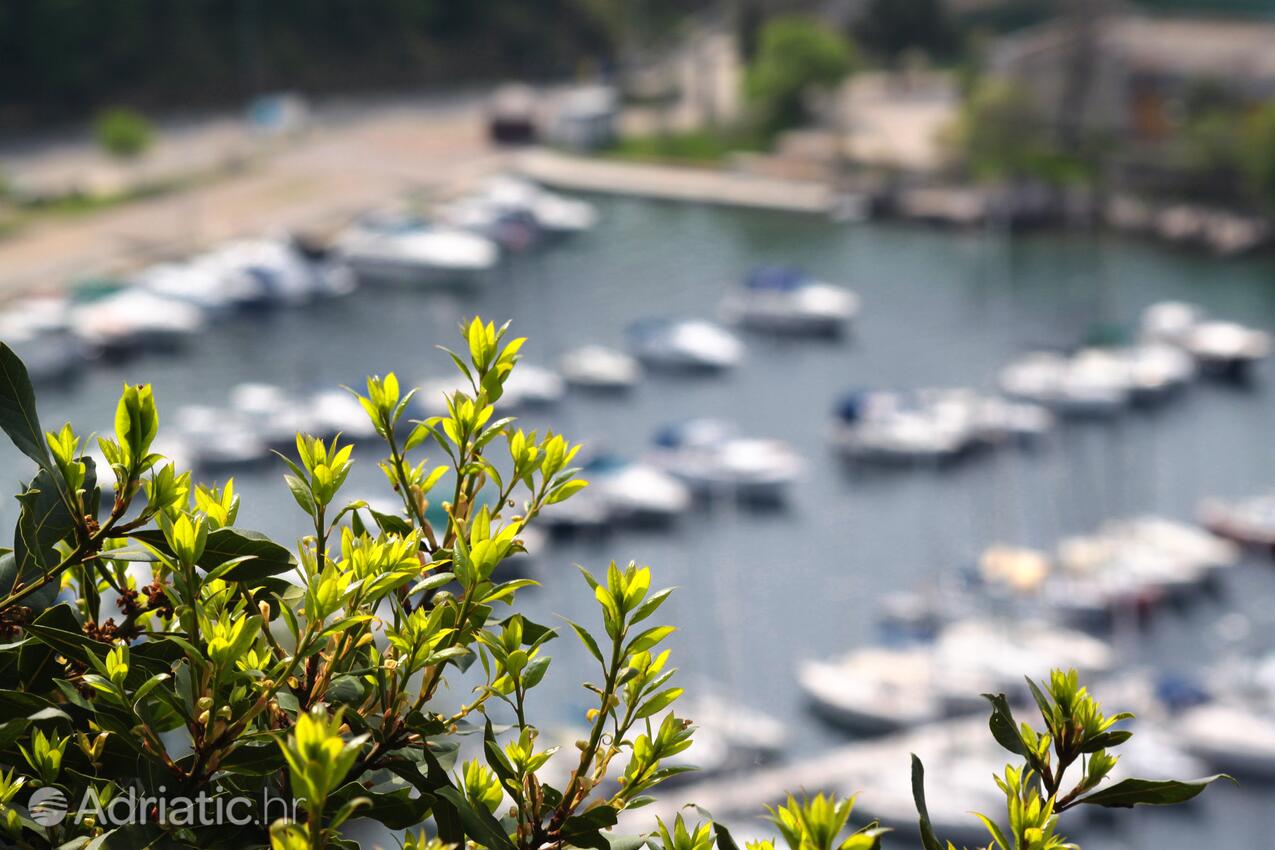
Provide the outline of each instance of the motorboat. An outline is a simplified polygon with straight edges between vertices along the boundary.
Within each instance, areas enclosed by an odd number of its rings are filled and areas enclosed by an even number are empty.
[[[1271,345],[1270,335],[1263,331],[1252,329],[1235,322],[1213,320],[1200,323],[1192,329],[1185,340],[1185,347],[1198,361],[1202,370],[1209,374],[1230,378],[1244,378],[1252,364],[1269,356]]]
[[[284,450],[294,450],[297,433],[310,433],[315,430],[310,410],[304,402],[278,386],[257,382],[245,382],[232,387],[229,396],[230,410],[243,425],[257,434],[269,448]]]
[[[1053,429],[1056,420],[1049,410],[1038,404],[1011,400],[997,395],[985,394],[969,388],[926,388],[915,392],[915,405],[930,412],[935,423],[945,423],[948,430],[964,430],[971,445],[995,446],[1008,442],[1032,445],[1047,436]]]
[[[1127,362],[1132,400],[1139,402],[1153,402],[1173,394],[1187,385],[1196,377],[1196,361],[1186,352],[1179,348],[1161,343],[1153,343],[1134,346],[1119,351]]]
[[[667,425],[655,435],[652,459],[656,465],[676,476],[701,493],[727,492],[747,501],[781,502],[792,483],[799,477],[804,464],[798,453],[787,443],[780,440],[743,437],[729,423],[712,419],[697,419]]]
[[[108,356],[128,354],[141,350],[173,350],[185,344],[205,326],[204,312],[194,304],[164,297],[146,289],[123,285],[114,292],[74,303],[70,310],[69,319],[72,334],[91,352]]]
[[[664,523],[673,521],[691,506],[691,494],[689,488],[675,477],[655,466],[639,462],[631,462],[614,455],[602,455],[585,463],[581,475],[602,499],[606,509],[608,522],[645,523]]]
[[[1275,710],[1269,705],[1259,707],[1237,702],[1211,702],[1188,710],[1179,717],[1174,727],[1178,738],[1189,752],[1209,764],[1211,768],[1242,778],[1275,781]]]
[[[1124,408],[1131,401],[1132,383],[1128,365],[1123,358],[1104,349],[1084,349],[1071,356],[1053,352],[1032,352],[1005,367],[997,377],[1001,391],[1010,398],[1042,405],[1064,416],[1110,416]]]
[[[1005,693],[1013,700],[1027,697],[1023,675],[1039,678],[1055,668],[1076,669],[1086,676],[1110,671],[1114,656],[1108,643],[1076,631],[1036,621],[1004,622],[970,619],[944,625],[933,642],[894,647],[868,647],[830,661],[806,661],[799,666],[798,681],[815,711],[831,722],[862,734],[877,734],[983,710],[980,693]]]
[[[217,264],[196,258],[189,262],[172,262],[153,265],[141,270],[134,278],[135,285],[160,297],[192,305],[211,317],[218,317],[244,304],[250,303],[258,298],[259,283],[249,278],[226,278]]]
[[[621,351],[598,345],[588,345],[563,353],[559,361],[559,368],[563,378],[571,385],[591,390],[608,391],[626,390],[632,388],[641,378],[641,365],[636,359]]]
[[[628,336],[631,349],[637,358],[652,367],[674,370],[723,370],[737,365],[744,355],[744,344],[731,332],[711,322],[694,319],[652,319],[635,323],[629,330]]]
[[[209,472],[250,468],[264,464],[270,460],[270,448],[260,434],[228,410],[202,405],[189,405],[178,408],[175,415],[176,431],[192,467],[200,471]]]
[[[1199,689],[1202,698],[1178,713],[1174,730],[1177,738],[1189,752],[1208,763],[1212,769],[1255,780],[1275,781],[1275,655],[1226,659],[1213,665]]]
[[[1178,301],[1165,301],[1150,305],[1144,310],[1140,322],[1140,336],[1144,341],[1179,346],[1183,346],[1191,330],[1206,318],[1203,309],[1196,305]]]
[[[567,235],[579,233],[593,228],[597,221],[597,211],[593,205],[585,201],[566,197],[548,190],[528,180],[507,175],[501,175],[489,179],[480,190],[480,197],[499,211],[524,211],[530,214],[539,230],[548,235]]]
[[[497,265],[500,248],[489,238],[459,228],[431,224],[420,219],[368,217],[360,221],[342,235],[338,242],[340,255],[359,279],[415,285],[477,282]]]
[[[1199,520],[1210,532],[1244,546],[1250,547],[1275,555],[1275,494],[1266,494],[1234,502],[1217,499],[1208,499],[1202,503],[1198,511]]]
[[[244,306],[270,304],[293,305],[304,304],[318,295],[319,281],[309,262],[287,242],[268,239],[229,241],[203,257],[201,261],[216,272],[231,289],[240,294],[237,300]]]
[[[727,321],[755,329],[783,333],[834,335],[843,333],[857,315],[859,308],[859,297],[846,288],[817,280],[799,269],[787,266],[764,266],[755,269],[746,276],[743,286],[723,301],[722,312]]]
[[[441,207],[436,212],[439,220],[451,226],[479,234],[494,241],[503,249],[515,252],[524,251],[538,244],[544,236],[534,214],[527,210],[502,208],[484,197],[475,195],[463,197]]]
[[[1149,306],[1143,313],[1141,321],[1141,335],[1145,339],[1178,347],[1194,357],[1203,373],[1224,378],[1245,378],[1253,363],[1266,358],[1270,354],[1271,342],[1269,333],[1234,322],[1209,318],[1202,307],[1184,302],[1161,302]]]
[[[1153,516],[1146,516],[1106,523],[1095,534],[1074,536],[1061,540],[1052,562],[1056,568],[1042,590],[1043,601],[1072,624],[1105,625],[1122,612],[1147,613],[1165,599],[1189,599],[1220,570],[1239,562],[1239,549],[1232,543],[1193,526]]]
[[[517,367],[509,374],[503,386],[503,392],[499,403],[503,409],[549,406],[562,400],[566,392],[566,383],[562,376],[550,369],[521,361]]]
[[[941,461],[956,457],[970,445],[973,435],[967,412],[928,404],[918,398],[885,391],[857,391],[844,397],[837,407],[832,436],[833,443],[842,453],[855,460],[881,462]]]

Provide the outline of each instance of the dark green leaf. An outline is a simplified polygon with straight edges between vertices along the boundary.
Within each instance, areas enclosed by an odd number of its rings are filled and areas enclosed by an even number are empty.
[[[920,759],[913,753],[911,757],[912,771],[912,787],[914,802],[918,812],[920,834],[923,850],[943,850],[943,846],[939,841],[933,830],[928,813],[925,797],[924,786],[924,769]]]
[[[357,798],[365,798],[371,804],[359,808],[354,814],[353,818],[371,818],[394,830],[402,830],[417,826],[425,819],[436,799],[431,795],[423,792],[413,798],[411,787],[404,786],[388,792],[371,791],[359,782],[349,782],[337,789],[329,799],[329,805],[333,810]]]
[[[456,811],[467,837],[482,847],[492,850],[516,850],[503,826],[483,807],[472,806],[460,791],[453,787],[447,786],[437,790],[437,796],[448,801]]]
[[[53,468],[36,409],[34,391],[24,364],[8,345],[0,342],[0,426],[19,450],[45,469]]]
[[[1005,749],[1020,756],[1025,756],[1027,751],[1020,737],[1017,724],[1014,719],[1006,698],[1004,694],[985,694],[981,695],[992,704],[992,712],[989,719],[989,727],[995,740]]]
[[[42,469],[32,481],[27,490],[18,496],[21,507],[15,535],[14,554],[17,576],[21,582],[30,583],[39,580],[42,575],[58,566],[62,559],[55,548],[58,543],[73,537],[79,518],[73,515],[57,486],[52,473]],[[26,604],[37,610],[48,606],[57,597],[58,583],[54,580],[27,599]],[[7,593],[14,587],[10,584],[0,590]]]
[[[1220,779],[1232,779],[1224,773],[1200,779],[1188,781],[1168,780],[1153,780],[1129,778],[1080,798],[1077,802],[1105,807],[1128,808],[1138,805],[1171,805],[1184,802],[1197,796],[1210,784]]]
[[[1132,737],[1133,732],[1128,730],[1111,730],[1098,735],[1086,742],[1080,751],[1087,754],[1096,752],[1100,750],[1110,749],[1127,741]]]

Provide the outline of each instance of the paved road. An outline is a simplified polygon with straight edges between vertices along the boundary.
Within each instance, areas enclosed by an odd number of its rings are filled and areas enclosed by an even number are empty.
[[[0,296],[28,290],[57,288],[73,277],[127,268],[153,257],[178,255],[235,236],[332,225],[362,210],[408,192],[419,191],[427,195],[445,194],[502,163],[501,155],[486,145],[478,97],[415,105],[403,102],[366,109],[321,122],[308,136],[276,152],[262,154],[236,175],[220,178],[204,186],[79,217],[41,220],[0,241]]]

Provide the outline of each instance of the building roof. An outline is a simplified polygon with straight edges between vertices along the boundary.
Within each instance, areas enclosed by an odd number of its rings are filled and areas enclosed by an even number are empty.
[[[1101,50],[1120,59],[1131,71],[1194,78],[1216,78],[1239,82],[1275,80],[1275,21],[1229,18],[1185,17],[1155,17],[1139,15],[1117,15],[1095,22],[1093,31]],[[1063,18],[1009,35],[996,50],[994,64],[1007,71],[1036,55],[1051,52],[1072,42],[1079,37],[1074,24]]]

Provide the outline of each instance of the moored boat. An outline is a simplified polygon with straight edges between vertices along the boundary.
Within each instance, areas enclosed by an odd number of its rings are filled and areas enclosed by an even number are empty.
[[[636,357],[652,367],[674,370],[693,370],[720,371],[737,365],[743,357],[744,346],[734,334],[711,322],[693,319],[649,319],[634,324],[628,331],[629,343]]]
[[[751,328],[780,333],[831,335],[843,333],[858,314],[859,298],[848,289],[815,279],[799,269],[787,266],[764,266],[753,270],[746,277],[742,286],[723,301],[722,312],[726,320]]]

